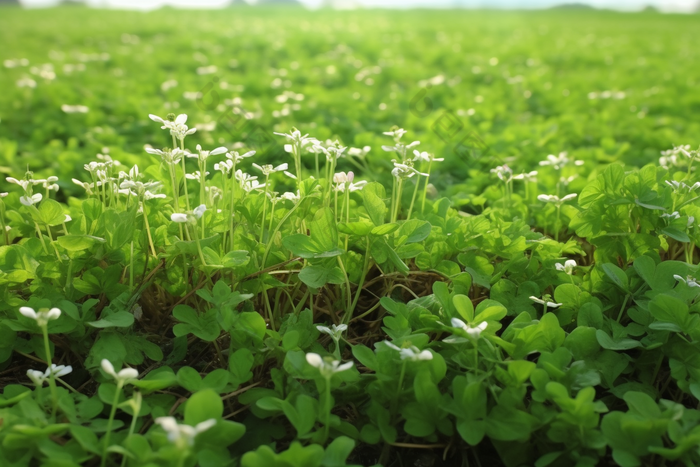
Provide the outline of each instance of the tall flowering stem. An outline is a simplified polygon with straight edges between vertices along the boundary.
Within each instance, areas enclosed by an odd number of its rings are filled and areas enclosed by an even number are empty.
[[[103,371],[114,379],[116,384],[116,388],[108,420],[105,436],[103,440],[103,447],[101,463],[101,467],[105,467],[113,423],[122,389],[127,384],[138,378],[139,375],[137,370],[130,368],[125,368],[116,372],[111,362],[106,359],[102,359],[101,366]]]
[[[52,416],[56,412],[58,404],[58,399],[54,372],[50,371],[51,367],[51,354],[50,343],[48,335],[48,322],[59,318],[62,312],[57,308],[53,308],[49,310],[44,309],[37,311],[29,307],[20,307],[19,312],[24,316],[35,320],[42,332],[47,365],[49,368],[49,384],[52,397]]]

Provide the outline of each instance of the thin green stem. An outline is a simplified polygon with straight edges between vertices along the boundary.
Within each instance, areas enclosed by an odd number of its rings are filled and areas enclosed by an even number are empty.
[[[2,229],[5,241],[4,245],[8,245],[10,244],[9,235],[7,229],[7,227],[5,221],[5,206],[4,202],[0,199],[0,228]]]
[[[412,212],[415,202],[417,195],[420,182],[420,175],[418,175],[418,179],[417,179],[412,198],[409,208],[407,216],[407,220],[410,220]]]
[[[392,218],[391,222],[395,222],[398,218],[399,208],[400,210],[401,199],[403,184],[403,179],[399,178],[397,183],[396,198],[394,210],[392,214]]]
[[[192,230],[194,238],[194,240],[196,243],[199,256],[203,266],[205,267],[207,266],[201,246],[198,233],[197,232],[197,227],[198,226],[194,225]]]
[[[427,190],[428,188],[431,169],[432,163],[432,157],[429,162],[428,169],[426,173],[428,174],[425,178],[425,182],[421,206],[421,213],[424,213],[425,202],[427,194]]]
[[[627,303],[630,297],[630,294],[626,294],[622,305],[618,314],[617,320],[615,320],[619,323],[621,319]]]
[[[104,443],[101,462],[101,467],[105,467],[107,458],[107,450],[109,446],[113,422],[115,417],[120,394],[123,385],[123,381],[118,381],[113,400],[107,425],[106,434],[105,433]]]
[[[54,373],[51,370],[51,356],[50,343],[48,335],[48,328],[47,324],[43,324],[45,325],[41,326],[45,350],[47,365],[49,369],[49,383],[52,399],[52,418],[55,414],[58,406],[58,399]]]
[[[263,195],[263,208],[261,224],[259,240],[260,244],[263,242],[265,221],[266,215],[267,202],[267,198],[269,179],[269,174],[266,174],[265,183],[265,189]]]
[[[43,237],[43,235],[39,226],[38,223],[34,222],[38,238],[40,239],[42,245],[44,250],[47,255],[49,254],[48,249],[46,245],[45,240]]]
[[[153,257],[157,257],[157,255],[152,238],[150,231],[150,228],[148,220],[147,210],[145,205],[142,201],[142,207],[144,222],[144,227],[146,231],[151,252]]]
[[[325,443],[329,436],[330,426],[330,422],[332,406],[331,393],[331,377],[326,377],[325,392],[325,398],[326,406],[325,417],[324,430],[323,434],[322,443]]]
[[[346,287],[346,291],[345,296],[347,304],[347,312],[350,312],[352,305],[352,301],[351,288],[348,276],[342,260],[340,256],[337,256],[339,265],[343,273],[345,280]]]
[[[181,165],[183,173],[183,184],[186,204],[186,208],[189,212],[191,210],[190,206],[186,174],[187,174],[186,170],[185,157],[184,155],[181,159]],[[184,139],[180,141],[180,149],[184,151]]]

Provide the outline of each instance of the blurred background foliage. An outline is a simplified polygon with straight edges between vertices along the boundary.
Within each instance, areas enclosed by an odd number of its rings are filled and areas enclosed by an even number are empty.
[[[331,138],[353,147],[371,146],[366,177],[389,177],[391,156],[380,149],[390,141],[380,133],[396,125],[409,130],[408,139],[421,141],[420,149],[447,158],[430,181],[455,199],[480,193],[490,182],[487,169],[505,161],[517,172],[531,170],[548,154],[567,151],[575,157],[589,162],[571,189],[577,190],[587,183],[591,168],[617,160],[637,167],[658,159],[660,150],[693,141],[698,132],[700,47],[696,15],[662,15],[651,12],[630,14],[574,9],[522,12],[419,10],[310,11],[295,7],[235,7],[212,11],[163,9],[147,12],[95,10],[76,6],[36,11],[5,7],[0,15],[0,90],[0,172],[20,176],[28,168],[43,176],[58,175],[62,189],[58,197],[80,193],[70,179],[82,177],[82,163],[105,151],[126,164],[146,165],[159,162],[142,150],[145,143],[160,147],[170,145],[169,138],[147,118],[148,114],[186,113],[199,130],[198,143],[212,147],[237,143],[258,149],[262,162],[280,162],[281,141],[271,133],[295,127],[322,140]],[[340,171],[354,166],[341,160]]]

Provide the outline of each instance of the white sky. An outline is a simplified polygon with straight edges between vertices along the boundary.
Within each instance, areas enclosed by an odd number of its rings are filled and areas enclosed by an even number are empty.
[[[460,6],[471,8],[544,8],[563,3],[585,3],[596,7],[611,8],[623,10],[638,10],[648,5],[652,5],[665,12],[690,12],[699,6],[700,0],[341,0],[337,3],[350,4],[355,4],[366,7],[402,8],[421,7],[442,8]],[[167,5],[185,8],[219,8],[228,4],[230,0],[86,0],[88,4],[96,6],[106,6],[114,8],[122,8],[148,10]],[[30,7],[37,7],[56,5],[61,0],[20,0],[23,5]],[[319,6],[324,0],[298,0],[311,8]],[[255,3],[255,0],[246,0],[250,3]]]

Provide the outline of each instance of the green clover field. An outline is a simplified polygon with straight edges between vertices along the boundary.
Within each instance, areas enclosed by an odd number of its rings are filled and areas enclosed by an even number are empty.
[[[571,7],[537,11],[329,9],[235,5],[220,10],[103,10],[71,5],[43,10],[0,6],[0,461],[1,467],[474,467],[700,466],[700,164],[700,16],[617,12]]]

